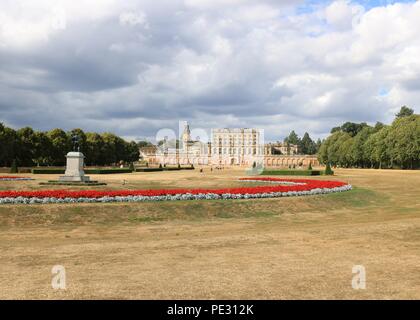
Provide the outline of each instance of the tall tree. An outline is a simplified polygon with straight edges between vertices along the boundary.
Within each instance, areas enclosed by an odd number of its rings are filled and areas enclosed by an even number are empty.
[[[365,151],[365,147],[364,145],[367,140],[369,137],[374,131],[375,130],[371,127],[367,126],[360,131],[358,133],[354,138],[354,142],[352,150],[352,154],[354,161],[355,166],[364,167],[368,166],[370,158],[366,155]]]
[[[105,155],[104,152],[104,148],[105,144],[104,140],[100,134],[88,132],[87,134],[86,132],[86,143],[84,151],[85,153],[86,159],[86,163],[89,165],[101,165],[105,164],[104,159]]]
[[[137,144],[139,148],[153,146],[153,144],[151,142],[143,140],[144,141],[138,141]]]
[[[51,142],[51,161],[53,165],[65,165],[65,156],[71,149],[71,142],[69,136],[62,129],[56,128],[46,133]]]
[[[0,123],[0,148],[1,146],[0,153],[0,165],[5,166],[10,166],[17,157],[19,153],[19,140],[15,130],[7,127]]]
[[[400,111],[396,114],[396,118],[400,118],[410,116],[414,114],[414,110],[406,106],[402,106],[400,109]]]
[[[129,163],[133,162],[138,161],[140,156],[139,149],[139,148],[136,142],[134,141],[129,142],[131,143],[126,143],[126,157],[125,161],[129,162]]]
[[[285,142],[287,142],[294,145],[299,145],[300,143],[300,139],[299,137],[294,130],[292,130],[289,135],[289,136],[285,138]]]
[[[25,127],[16,131],[17,136],[19,140],[19,149],[17,157],[18,158],[18,162],[20,166],[32,166],[34,163],[35,154],[36,140],[36,135],[33,129],[29,127]]]
[[[308,132],[305,132],[304,136],[303,137],[300,142],[300,149],[301,153],[311,155],[316,153],[317,152],[317,148],[315,143],[310,137]]]
[[[35,143],[34,147],[33,160],[38,166],[43,165],[48,165],[52,163],[52,159],[51,155],[53,149],[51,141],[48,136],[45,132],[37,131],[35,133]]]
[[[413,168],[419,164],[420,160],[420,115],[412,115],[399,118],[394,121],[391,128],[391,138],[395,143],[392,153],[393,160],[400,164],[401,168]]]

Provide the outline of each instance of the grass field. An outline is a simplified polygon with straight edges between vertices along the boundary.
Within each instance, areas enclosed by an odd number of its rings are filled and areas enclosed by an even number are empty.
[[[0,205],[0,299],[63,299],[69,298],[152,299],[327,299],[420,299],[420,171],[378,170],[338,170],[335,177],[318,177],[314,179],[336,179],[350,182],[355,189],[344,193],[314,196],[270,199],[190,201],[98,204]],[[195,171],[141,173],[106,175],[91,175],[92,179],[108,182],[107,188],[166,188],[239,186],[245,184],[235,179],[245,176],[241,170],[206,171],[202,174]],[[35,175],[35,181],[0,182],[0,190],[17,189],[50,189],[54,186],[38,186],[39,182],[57,178],[57,176]],[[62,264],[66,269],[67,290],[52,290],[51,285],[51,267]],[[363,265],[366,269],[366,290],[354,290],[351,285],[353,265]],[[100,190],[105,187],[89,187]]]

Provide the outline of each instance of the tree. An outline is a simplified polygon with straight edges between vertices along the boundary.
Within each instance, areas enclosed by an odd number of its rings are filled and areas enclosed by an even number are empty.
[[[419,165],[420,159],[420,115],[412,115],[398,118],[394,121],[391,127],[390,140],[394,142],[392,150],[392,159],[403,168],[413,168]]]
[[[377,122],[375,126],[371,127],[363,123],[359,125],[355,126],[351,123],[347,123],[342,126],[342,129],[331,134],[328,138],[324,140],[318,152],[318,157],[321,163],[348,167],[352,166],[378,168],[392,168],[399,167],[404,169],[420,167],[420,115],[413,114],[404,116],[397,117],[390,126]],[[408,114],[412,112],[404,111],[400,114]],[[356,135],[351,135],[358,131]]]
[[[17,153],[17,156],[19,160],[19,164],[22,166],[32,166],[34,163],[36,143],[36,138],[37,138],[36,134],[32,128],[28,127],[24,127],[16,131],[17,136],[19,140],[19,149]]]
[[[349,134],[341,131],[337,131],[328,137],[322,144],[318,152],[318,157],[320,162],[325,164],[329,163],[333,165],[340,165],[339,149],[343,142],[350,138],[351,138]]]
[[[322,142],[320,138],[318,138],[316,142],[316,152],[318,152],[322,144]]]
[[[51,164],[56,165],[65,165],[65,156],[71,149],[71,142],[68,135],[61,129],[57,128],[46,133],[51,142]]]
[[[86,164],[91,165],[110,165],[121,161],[129,163],[139,160],[139,149],[138,144],[134,141],[128,142],[112,133],[105,133],[101,135],[97,133],[84,133],[81,128],[74,129],[66,133],[61,129],[54,129],[47,132],[35,131],[29,127],[25,127],[16,131],[7,127],[0,123],[0,166],[10,166],[15,159],[17,164],[27,166],[38,165],[58,165],[60,166],[65,164],[65,155],[72,150],[72,136],[77,135],[79,138],[79,147],[86,157]],[[151,145],[148,141],[147,144]]]
[[[138,161],[140,156],[139,149],[139,148],[136,142],[135,141],[131,141],[131,142],[126,144],[126,158],[125,160],[129,162],[133,162]]]
[[[87,132],[86,135],[86,144],[84,154],[85,152],[87,166],[88,165],[101,165],[105,164],[104,158],[105,156],[104,151],[104,147],[105,143],[104,140],[101,135],[97,133]]]
[[[397,120],[399,118],[410,116],[414,114],[414,110],[406,106],[402,106],[400,109],[400,110],[396,115]]]
[[[289,135],[289,136],[285,138],[284,142],[288,142],[289,144],[298,145],[300,144],[300,139],[297,134],[296,134],[294,130],[292,130]]]
[[[327,163],[325,171],[325,175],[334,175],[334,172],[331,168],[330,163]]]
[[[369,163],[369,158],[367,154],[365,152],[365,143],[368,139],[370,135],[375,131],[372,127],[366,126],[354,137],[354,143],[352,147],[352,156],[354,160],[354,164],[359,167],[366,167]]]
[[[33,162],[35,162],[38,166],[41,165],[46,165],[51,164],[52,160],[51,153],[52,155],[52,148],[53,150],[52,144],[48,136],[45,132],[37,131],[36,130],[34,140],[35,142],[34,147],[33,158]]]
[[[341,131],[349,133],[352,137],[356,136],[363,128],[367,127],[367,124],[363,122],[364,123],[357,124],[359,123],[347,122],[341,126]]]
[[[111,133],[105,133],[101,135],[104,142],[103,155],[103,164],[115,164],[119,159],[117,161],[116,152],[117,136]]]
[[[338,164],[343,167],[350,167],[354,164],[354,159],[352,153],[353,146],[354,142],[354,139],[347,133],[345,133],[337,143],[338,143],[339,146],[337,151],[338,153]]]
[[[0,166],[10,166],[15,158],[16,159],[19,152],[19,140],[15,130],[7,127],[0,123],[0,145],[1,149],[0,156]]]
[[[386,126],[381,122],[378,121],[378,123],[377,121],[374,127],[376,133],[377,132],[379,131],[384,127]]]
[[[18,171],[17,162],[15,158],[12,163],[10,173],[18,173]]]
[[[138,141],[137,144],[139,148],[147,147],[152,146],[154,145],[151,142],[147,141],[143,140],[145,141]]]
[[[333,127],[330,132],[331,134],[336,132],[341,131],[341,127],[339,126],[335,126],[337,127]]]
[[[135,172],[135,170],[134,163],[132,162],[130,162],[129,168],[131,172]]]
[[[316,153],[317,152],[317,148],[315,142],[312,140],[307,132],[306,131],[303,137],[300,142],[300,149],[301,153],[311,155]]]

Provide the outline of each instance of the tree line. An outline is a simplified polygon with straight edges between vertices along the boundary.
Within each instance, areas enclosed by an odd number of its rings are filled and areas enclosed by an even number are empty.
[[[284,143],[289,149],[291,144],[292,145],[297,145],[298,147],[298,153],[300,154],[304,154],[313,155],[317,153],[319,148],[321,144],[321,140],[319,139],[315,142],[316,141],[312,140],[308,132],[305,132],[302,138],[299,137],[294,130],[292,130],[289,135],[284,139]]]
[[[0,122],[0,166],[11,166],[14,161],[19,166],[60,166],[64,165],[66,160],[65,155],[74,148],[71,137],[76,134],[79,138],[79,144],[80,150],[86,157],[85,161],[87,165],[113,165],[122,161],[129,163],[139,160],[139,150],[135,141],[128,142],[116,135],[111,133],[105,133],[85,132],[81,129],[76,129],[66,132],[64,130],[56,128],[49,131],[36,131],[29,127],[25,127],[17,130],[7,127]]]
[[[411,169],[420,168],[420,115],[414,113],[413,109],[403,106],[390,126],[377,122],[375,126],[370,126],[365,123],[358,123],[346,122],[342,126],[333,128],[329,137],[323,141],[318,153],[318,157],[321,163],[327,164],[328,163],[334,166],[347,167],[372,168],[394,168]]]

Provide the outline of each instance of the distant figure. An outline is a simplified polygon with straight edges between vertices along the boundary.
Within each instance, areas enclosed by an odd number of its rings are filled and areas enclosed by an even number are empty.
[[[126,180],[123,180],[122,185],[125,185],[126,184]]]
[[[200,173],[203,173],[203,169],[201,167],[200,169]]]

